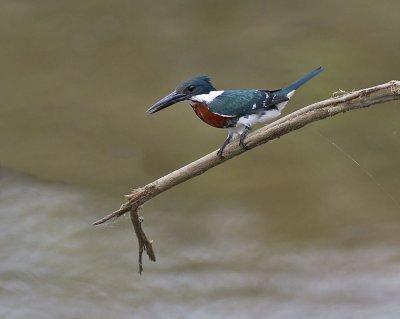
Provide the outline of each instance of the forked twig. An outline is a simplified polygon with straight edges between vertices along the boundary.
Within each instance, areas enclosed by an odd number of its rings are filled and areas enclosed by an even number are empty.
[[[138,260],[139,264],[139,273],[140,275],[143,271],[143,267],[142,260],[143,251],[147,251],[146,252],[150,260],[154,262],[156,261],[155,253],[154,253],[152,245],[152,241],[149,241],[142,228],[143,219],[144,218],[139,216],[138,212],[141,207],[140,207],[135,208],[130,210],[130,215],[133,226],[138,240],[139,248],[139,256]]]

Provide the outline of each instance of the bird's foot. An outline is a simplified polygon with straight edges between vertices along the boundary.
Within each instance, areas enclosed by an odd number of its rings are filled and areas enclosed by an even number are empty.
[[[239,144],[244,150],[249,150],[249,146],[248,148],[244,141],[248,133],[250,132],[251,128],[252,127],[246,126],[244,132],[240,135]]]
[[[223,148],[220,148],[217,153],[217,156],[221,159],[219,160],[224,160],[225,158],[223,155]]]
[[[249,150],[250,149],[244,142],[244,140],[240,139],[239,144],[244,150]]]
[[[223,152],[225,148],[229,143],[233,136],[233,135],[230,131],[228,135],[228,136],[220,148],[217,153],[217,156],[221,159],[219,160],[223,160],[226,158],[223,156]]]

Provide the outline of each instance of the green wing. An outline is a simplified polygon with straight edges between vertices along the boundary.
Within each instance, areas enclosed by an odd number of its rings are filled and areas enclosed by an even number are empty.
[[[227,90],[213,100],[209,105],[209,109],[211,112],[226,116],[238,117],[256,112],[263,108],[268,108],[268,107],[287,100],[287,96],[280,96],[272,92],[257,90]]]

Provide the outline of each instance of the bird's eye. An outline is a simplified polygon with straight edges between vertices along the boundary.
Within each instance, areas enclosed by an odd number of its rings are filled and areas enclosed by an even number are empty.
[[[187,87],[187,90],[191,92],[193,91],[195,87],[192,85],[191,85]]]

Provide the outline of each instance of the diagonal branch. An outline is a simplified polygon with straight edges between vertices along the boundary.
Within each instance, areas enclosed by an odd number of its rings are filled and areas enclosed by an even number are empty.
[[[262,144],[296,130],[310,123],[351,110],[400,99],[400,81],[392,81],[377,86],[349,93],[343,92],[341,89],[338,93],[343,95],[339,97],[335,97],[307,106],[257,130],[246,139],[247,148],[251,149]],[[139,249],[139,274],[143,272],[142,259],[143,250],[145,251],[152,262],[156,260],[151,241],[148,240],[142,228],[143,218],[139,217],[138,211],[144,203],[161,193],[181,183],[198,175],[202,174],[211,168],[220,164],[246,151],[236,143],[231,143],[226,148],[224,152],[225,159],[221,160],[215,151],[140,188],[134,189],[130,195],[126,195],[127,201],[117,210],[95,222],[94,225],[102,224],[111,219],[116,218],[129,211],[136,235],[138,239]]]
[[[335,97],[309,105],[261,128],[248,136],[246,140],[246,146],[250,149],[287,134],[313,122],[332,116],[355,109],[368,107],[372,105],[400,99],[400,81],[393,80],[387,83],[353,92],[347,93],[340,91],[343,95],[339,97]],[[138,207],[163,192],[185,181],[203,173],[212,168],[246,151],[235,143],[231,143],[226,148],[224,152],[225,159],[220,160],[215,151],[142,187],[133,190],[130,195],[126,195],[127,200],[119,209],[100,219],[93,224],[99,225],[104,223],[111,219],[119,217],[129,211],[137,211]]]

